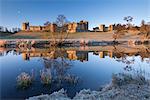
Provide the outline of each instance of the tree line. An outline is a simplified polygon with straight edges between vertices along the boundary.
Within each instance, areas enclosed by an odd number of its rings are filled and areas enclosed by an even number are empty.
[[[132,24],[133,18],[134,17],[128,16],[126,18],[125,16],[123,20],[124,20],[128,23],[124,24],[115,24],[114,26],[114,30],[113,37],[115,42],[116,40],[116,39],[120,38],[120,37],[125,35],[125,33],[127,33],[132,30],[134,31],[138,31],[138,32],[137,36],[138,34],[141,38],[142,39],[146,40],[144,39],[150,39],[150,24],[145,22],[143,19],[141,22],[141,26],[135,26]]]
[[[16,33],[20,31],[21,31],[21,29],[16,27],[17,28],[8,29],[7,27],[1,26],[0,27],[0,32],[5,33]]]

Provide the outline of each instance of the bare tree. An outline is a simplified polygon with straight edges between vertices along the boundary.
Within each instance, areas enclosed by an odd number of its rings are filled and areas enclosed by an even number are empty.
[[[0,32],[4,32],[4,27],[2,26],[0,26]]]
[[[56,24],[60,27],[64,27],[64,26],[67,22],[67,20],[65,16],[63,15],[58,15],[57,19],[56,20]],[[62,30],[61,29],[61,31],[62,31]]]
[[[116,41],[116,39],[121,37],[121,36],[125,35],[126,32],[128,32],[128,29],[131,28],[132,25],[131,24],[132,20],[133,22],[133,17],[129,16],[126,17],[125,16],[123,20],[127,21],[127,25],[123,24],[125,25],[118,24],[114,26],[114,30],[113,37],[114,41]],[[126,27],[127,26],[129,27]]]
[[[140,29],[140,33],[141,37],[143,40],[148,39],[150,38],[150,25],[144,23],[146,22],[143,20],[142,20]]]
[[[113,36],[114,42],[119,38],[124,35],[125,32],[128,32],[126,30],[126,26],[125,25],[117,24],[118,25],[114,25],[114,31]]]
[[[73,65],[72,61],[71,61],[67,59],[66,60],[65,54],[66,56],[66,50],[63,48],[55,48],[54,51],[52,51],[50,52],[55,55],[52,58],[52,55],[50,59],[50,57],[46,57],[45,59],[45,57],[41,60],[43,60],[43,63],[45,67],[45,69],[49,70],[48,74],[46,75],[48,75],[48,79],[50,79],[50,76],[55,82],[55,84],[61,85],[61,83],[65,81],[66,82],[76,84],[78,80],[78,77],[75,76],[67,73],[67,70],[72,67],[72,63]]]
[[[59,36],[58,45],[62,45],[67,38],[68,38],[68,34],[67,30],[68,26],[68,22],[67,18],[63,15],[58,15],[58,16],[55,23],[56,23],[57,27],[57,30],[58,34],[57,39]]]
[[[5,32],[9,32],[9,31],[5,26]]]
[[[48,21],[47,21],[43,24],[46,26],[50,24],[52,24]]]
[[[141,26],[144,25],[145,25],[145,21],[143,19],[141,22]]]
[[[133,17],[132,16],[128,16],[123,18],[125,19],[123,20],[127,21],[128,28],[130,28],[132,26],[131,23],[133,21]]]
[[[54,46],[54,47],[63,45],[64,41],[68,38],[67,28],[68,30],[68,22],[67,18],[63,15],[58,15],[55,22],[53,23],[51,23],[48,21],[44,23],[45,26],[49,26],[49,27],[54,29],[56,31],[50,31],[48,27],[48,30],[45,31],[48,33],[45,33],[43,38],[46,39],[51,39],[50,46]]]

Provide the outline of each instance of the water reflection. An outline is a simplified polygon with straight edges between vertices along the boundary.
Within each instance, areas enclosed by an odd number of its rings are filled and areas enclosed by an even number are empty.
[[[58,86],[61,87],[62,84],[66,83],[74,85],[77,83],[79,78],[75,76],[68,73],[67,74],[67,70],[72,66],[72,61],[70,60],[76,60],[74,59],[78,57],[72,57],[73,54],[74,56],[74,50],[72,54],[72,51],[67,51],[67,52],[62,48],[55,48],[55,50],[51,51],[44,52],[40,53],[41,52],[32,52],[31,50],[31,53],[22,53],[22,58],[27,61],[28,61],[33,57],[41,57],[40,61],[43,62],[43,69],[39,71],[41,72],[35,74],[40,74],[40,79],[42,84],[46,86],[46,85],[50,85],[50,84],[54,83]],[[17,78],[17,80],[18,84],[22,86],[24,88],[25,86],[25,88],[29,87],[30,84],[31,86],[31,76],[28,74],[24,72],[22,72]],[[82,62],[84,58],[85,59],[84,52],[81,57],[78,58],[82,58],[81,59]],[[15,51],[13,51],[17,53],[13,53],[13,54],[17,54],[18,53]],[[69,55],[66,54],[69,53]],[[87,55],[88,51],[86,54]],[[66,59],[67,58],[69,59]]]
[[[75,48],[32,48],[34,47],[26,48],[0,48],[1,56],[5,56],[6,55],[10,52],[13,51],[13,55],[19,55],[21,54],[23,59],[27,61],[30,61],[31,58],[35,58],[38,57],[42,58],[43,63],[44,65],[44,67],[41,71],[40,69],[40,74],[41,80],[43,84],[48,84],[53,80],[60,80],[58,81],[69,79],[68,77],[70,77],[70,80],[74,77],[69,75],[68,76],[64,76],[66,72],[67,69],[71,67],[72,63],[72,61],[77,61],[84,62],[88,61],[89,57],[88,53],[92,52],[94,56],[95,55],[99,56],[100,59],[107,57],[115,59],[118,62],[125,63],[124,70],[129,71],[133,70],[132,65],[134,65],[135,59],[136,56],[140,56],[142,62],[144,61],[149,64],[150,64],[150,46],[145,45],[141,45],[141,46],[134,47],[118,46],[101,46],[97,47]],[[55,78],[52,77],[56,76],[55,77]],[[57,79],[56,77],[57,75]]]
[[[61,49],[47,53],[48,57],[42,57],[42,60],[44,64],[44,68],[41,72],[41,78],[43,78],[43,75],[47,75],[45,76],[49,78],[47,79],[51,79],[52,81],[53,82],[59,86],[62,85],[63,82],[67,82],[72,84],[76,84],[78,79],[78,78],[74,76],[67,73],[67,71],[72,65],[72,61],[68,59],[66,59],[67,56],[65,51],[64,53],[64,50],[59,50]]]
[[[0,52],[1,56],[3,56],[5,52],[5,56],[6,55],[11,51],[13,50],[14,52],[12,53],[16,54],[20,54],[21,53],[24,60],[28,60],[32,57],[47,57],[52,58],[54,59],[60,57],[63,53],[63,57],[67,58],[71,60],[77,60],[84,61],[88,61],[88,52],[93,52],[94,55],[99,55],[100,58],[105,58],[105,56],[109,56],[111,58],[123,58],[127,56],[136,56],[140,55],[142,59],[140,60],[143,60],[145,58],[149,58],[150,56],[150,46],[144,45],[135,47],[119,46],[104,46],[92,47],[88,47],[84,48],[84,49],[79,47],[77,48],[44,48],[11,48],[0,48]]]
[[[30,96],[37,95],[43,93],[51,93],[62,88],[67,89],[69,97],[75,96],[75,93],[84,88],[97,89],[101,86],[111,81],[113,73],[122,73],[123,71],[134,74],[135,72],[142,73],[147,77],[149,77],[150,61],[150,46],[141,46],[134,47],[118,46],[107,46],[93,47],[79,48],[81,47],[73,48],[32,48],[34,47],[28,48],[0,48],[0,52],[2,63],[1,70],[3,70],[1,76],[6,76],[6,80],[2,77],[2,83],[3,87],[7,87],[10,91],[5,90],[7,89],[2,88],[3,93],[2,96],[5,97],[9,97],[6,93],[10,94],[10,98],[13,96],[19,98],[26,98]],[[18,85],[28,89],[23,92],[19,93],[13,88],[12,84],[16,83],[16,80]],[[11,78],[10,82],[7,83],[7,77]],[[18,71],[19,68],[23,68]],[[32,94],[27,94],[29,92]],[[17,76],[17,81],[16,79]]]

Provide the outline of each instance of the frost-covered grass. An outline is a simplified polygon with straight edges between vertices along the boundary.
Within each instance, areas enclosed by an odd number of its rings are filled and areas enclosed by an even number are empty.
[[[32,78],[28,73],[22,72],[19,76],[18,74],[17,81],[17,86],[20,88],[24,89],[29,87],[32,83]]]
[[[121,74],[114,74],[112,77],[112,82],[104,87],[101,91],[92,91],[88,89],[87,90],[85,89],[81,90],[80,92],[76,94],[74,98],[72,99],[68,97],[65,90],[63,89],[57,92],[55,92],[49,95],[48,94],[44,95],[37,96],[31,97],[28,99],[26,100],[150,100],[150,80],[146,80],[144,76],[140,75]]]

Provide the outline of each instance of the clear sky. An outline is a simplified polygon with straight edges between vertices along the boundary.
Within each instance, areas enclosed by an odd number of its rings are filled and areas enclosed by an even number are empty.
[[[43,25],[43,23],[47,21],[54,22],[56,19],[57,15],[61,14],[65,15],[70,22],[74,21],[76,22],[81,20],[85,20],[89,21],[89,23],[90,29],[99,25],[100,24],[104,24],[108,25],[114,23],[124,23],[126,22],[122,20],[124,16],[129,16],[129,15],[134,17],[133,23],[137,25],[139,25],[140,24],[142,19],[149,22],[150,20],[150,0],[0,0],[0,26],[13,27],[21,27],[21,23],[26,21],[30,22],[31,25]]]

